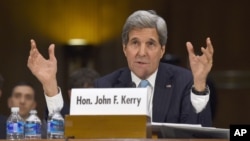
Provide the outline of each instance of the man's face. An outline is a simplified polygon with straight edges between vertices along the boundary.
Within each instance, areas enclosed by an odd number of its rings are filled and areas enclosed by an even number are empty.
[[[34,97],[35,97],[35,93],[33,89],[29,86],[25,86],[25,85],[23,86],[17,86],[13,89],[11,97],[9,99],[9,107],[18,107],[20,108],[19,115],[20,113],[21,117],[26,118],[29,114],[30,110],[35,108],[36,107],[36,103]]]
[[[129,40],[127,44],[128,45],[123,45],[123,50],[125,55],[127,59],[128,65],[131,71],[135,73],[139,78],[143,79],[147,79],[150,75],[156,71],[159,65],[160,60],[162,57],[165,51],[165,46],[161,46],[159,42],[159,38],[157,32],[155,28],[144,28],[140,29],[134,29],[129,32]]]

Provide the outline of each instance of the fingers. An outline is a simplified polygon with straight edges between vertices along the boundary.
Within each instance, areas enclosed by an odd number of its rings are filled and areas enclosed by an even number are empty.
[[[32,39],[29,41],[31,42],[31,46],[29,60],[35,58],[40,55],[41,55],[37,48],[35,41]],[[49,58],[53,60],[54,59],[56,59],[55,56],[54,50],[55,46],[54,44],[51,44],[48,49],[49,54]]]
[[[33,64],[33,59],[36,53],[36,49],[37,50],[35,41],[32,39],[30,40],[31,46],[30,53],[28,59],[27,65],[30,69],[32,62]]]
[[[32,39],[30,40],[31,44],[31,48],[33,49],[36,48],[36,44],[34,39]]]
[[[213,62],[213,57],[212,59],[213,55],[214,54],[212,54],[207,50],[209,49],[205,49],[206,48],[202,47],[201,50],[204,56],[205,57],[201,57],[205,59],[203,60],[205,64],[206,63],[212,64]]]
[[[56,60],[55,53],[54,49],[55,51],[55,45],[53,44],[52,43],[49,47],[48,51],[49,53],[49,60]]]
[[[31,56],[36,48],[36,44],[34,40],[32,39],[30,40],[31,44],[30,55]]]
[[[201,50],[204,55],[205,53],[206,58],[208,63],[211,64],[213,63],[213,56],[214,50],[210,39],[209,36],[206,40],[207,47],[205,48],[202,47]]]
[[[209,37],[206,40],[206,45],[207,45],[205,49],[205,47],[201,47],[201,51],[203,53],[200,55],[196,55],[194,49],[193,44],[192,46],[191,42],[187,42],[186,44],[189,56],[189,59],[192,60],[197,60],[195,61],[199,60],[202,64],[207,64],[212,65],[213,63],[213,55],[214,51],[213,46]]]
[[[34,64],[34,60],[39,54],[39,53],[37,49],[35,41],[32,39],[31,40],[31,45],[30,54],[28,60],[28,66],[32,64],[33,62]]]
[[[189,56],[194,56],[192,55],[196,56],[195,55],[193,47],[193,44],[192,46],[191,42],[187,42],[186,45]]]
[[[211,42],[211,39],[208,37],[206,40],[207,48],[210,53],[213,54],[214,52],[213,46]]]

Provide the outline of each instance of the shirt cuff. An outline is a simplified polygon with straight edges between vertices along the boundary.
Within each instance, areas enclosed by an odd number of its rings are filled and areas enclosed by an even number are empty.
[[[50,97],[45,94],[45,98],[47,105],[47,109],[48,107],[49,114],[52,114],[54,110],[55,111],[61,111],[61,110],[63,107],[63,101],[64,103],[61,91],[61,90],[58,86],[59,93],[54,96]]]
[[[210,96],[210,91],[208,87],[208,93],[205,95],[198,95],[193,93],[191,89],[191,102],[196,111],[196,113],[200,113],[206,106],[209,100]]]

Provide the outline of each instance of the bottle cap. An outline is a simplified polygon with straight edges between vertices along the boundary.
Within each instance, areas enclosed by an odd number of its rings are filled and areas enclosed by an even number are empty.
[[[19,112],[19,107],[11,107],[11,112]]]
[[[37,110],[33,109],[30,111],[30,114],[37,114]]]

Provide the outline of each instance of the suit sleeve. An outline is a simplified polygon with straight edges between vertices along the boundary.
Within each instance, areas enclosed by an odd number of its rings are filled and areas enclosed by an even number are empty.
[[[192,102],[191,101],[191,95],[190,89],[188,89],[183,96],[181,107],[180,117],[179,121],[180,123],[197,124],[202,124],[200,125],[208,127],[212,126],[212,118],[211,114],[210,101],[205,102],[203,109],[198,113],[197,114],[197,109],[194,107]]]

